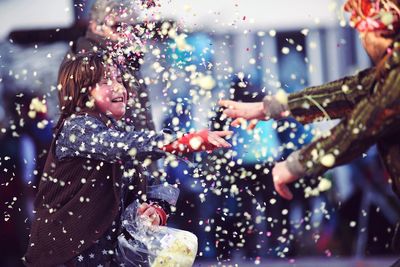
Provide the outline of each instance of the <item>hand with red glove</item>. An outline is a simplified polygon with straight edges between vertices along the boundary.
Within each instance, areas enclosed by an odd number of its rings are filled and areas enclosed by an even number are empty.
[[[233,134],[233,131],[209,131],[208,128],[200,131],[183,135],[182,137],[176,140],[169,144],[165,145],[162,149],[167,152],[174,153],[187,153],[203,151],[211,151],[218,148],[229,148],[232,146],[223,138]]]
[[[160,226],[166,225],[167,218],[167,214],[166,213],[162,208],[155,204],[142,203],[139,207],[138,210],[138,214],[141,216],[148,217],[152,225],[162,225]]]

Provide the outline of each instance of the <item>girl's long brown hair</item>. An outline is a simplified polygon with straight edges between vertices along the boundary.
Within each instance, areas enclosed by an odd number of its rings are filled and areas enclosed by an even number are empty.
[[[89,101],[89,93],[91,88],[101,81],[106,69],[105,63],[106,59],[101,53],[85,53],[77,55],[70,60],[65,61],[60,68],[58,76],[58,83],[57,90],[58,88],[59,109],[61,114],[56,129],[62,121],[62,120],[72,115],[73,113],[88,109],[87,104]]]
[[[106,76],[107,66],[116,66],[122,73],[126,72],[124,68],[113,60],[107,53],[93,52],[79,54],[66,61],[61,65],[58,76],[58,93],[60,117],[55,129],[58,129],[64,119],[79,111],[86,111],[90,109],[87,105],[89,102],[90,90]],[[132,94],[136,88],[134,85],[130,86],[129,79],[124,76],[123,79],[123,84],[129,93]]]

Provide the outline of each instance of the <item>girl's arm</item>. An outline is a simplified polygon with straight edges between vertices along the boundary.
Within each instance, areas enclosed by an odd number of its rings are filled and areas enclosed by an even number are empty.
[[[228,148],[232,146],[226,141],[222,138],[231,134],[234,132],[228,131],[210,131],[205,129],[200,131],[192,133],[188,133],[170,143],[165,145],[162,149],[167,152],[174,153],[189,153],[201,151],[211,151],[218,148]]]
[[[80,115],[73,118],[67,119],[59,136],[56,145],[56,156],[60,159],[68,157],[83,157],[90,158],[112,162],[134,158],[142,160],[148,157],[155,158],[160,158],[166,154],[161,148],[164,144],[166,138],[164,134],[157,134],[153,132],[141,131],[122,132],[105,126],[103,122],[94,117],[86,115]]]
[[[230,145],[222,138],[233,133],[229,131],[221,131],[213,132],[206,130],[184,135],[180,138],[174,141],[168,140],[167,135],[146,131],[136,131],[122,132],[105,126],[103,122],[91,116],[80,115],[65,121],[64,125],[56,144],[56,156],[60,159],[68,157],[84,157],[113,162],[117,160],[128,160],[134,158],[140,161],[144,160],[145,158],[158,159],[164,156],[166,152],[173,153],[187,153],[199,151],[210,150],[222,147],[230,147]]]

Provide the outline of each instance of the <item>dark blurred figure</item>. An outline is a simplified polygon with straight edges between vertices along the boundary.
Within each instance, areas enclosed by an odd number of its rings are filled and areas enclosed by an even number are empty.
[[[189,162],[178,158],[176,164],[168,164],[165,168],[165,172],[167,176],[167,181],[172,184],[178,184],[180,191],[179,200],[177,203],[175,215],[170,218],[169,224],[177,228],[189,231],[195,234],[199,239],[200,244],[201,234],[198,230],[198,226],[200,206],[199,207],[200,202],[198,197],[200,188],[199,185],[195,186],[192,174],[192,167]],[[175,99],[173,106],[169,110],[169,112],[163,122],[162,128],[171,130],[173,132],[188,132],[192,128],[191,117],[191,105],[186,102]],[[201,250],[199,246],[199,251]]]
[[[231,261],[241,253],[245,260],[253,261],[260,256],[275,253],[267,250],[272,246],[267,242],[266,230],[275,232],[270,238],[277,238],[284,225],[288,224],[287,219],[268,223],[272,230],[266,226],[266,217],[280,218],[278,211],[282,208],[280,201],[266,211],[265,206],[274,195],[270,174],[271,166],[267,161],[265,155],[258,155],[257,142],[254,138],[253,133],[249,133],[242,129],[231,128],[235,133],[232,139],[233,151],[232,156],[227,156],[226,151],[217,151],[213,153],[216,159],[212,160],[222,165],[218,167],[222,191],[220,203],[215,218],[215,224],[218,229],[215,233],[217,240],[216,244],[219,261]],[[248,102],[257,101],[263,98],[259,91],[259,85],[253,80],[235,77],[231,83],[232,100]],[[225,119],[221,118],[222,110],[218,110],[211,126],[213,130],[222,130],[228,128],[230,122]],[[270,134],[265,126],[260,132],[263,138]]]
[[[24,90],[20,94],[10,90],[3,93],[3,101],[5,104],[6,121],[2,125],[8,125],[5,132],[1,131],[0,140],[0,211],[3,217],[0,221],[0,228],[2,233],[0,236],[0,249],[1,253],[0,262],[0,266],[22,266],[21,258],[28,244],[29,227],[32,216],[33,200],[37,188],[38,180],[41,175],[52,135],[51,130],[51,123],[47,120],[46,109],[46,105],[35,95]]]
[[[254,131],[250,132],[240,128],[229,128],[236,133],[232,138],[233,150],[232,159],[228,159],[220,169],[222,186],[225,190],[221,197],[222,205],[215,220],[217,225],[224,230],[216,232],[219,260],[229,261],[241,254],[245,260],[254,261],[265,258],[283,258],[292,256],[305,249],[310,249],[309,243],[294,242],[303,235],[313,240],[314,231],[319,235],[318,230],[309,231],[304,228],[308,223],[301,222],[302,218],[308,217],[312,224],[314,219],[313,210],[325,197],[304,200],[304,189],[308,186],[316,187],[318,181],[314,180],[306,183],[300,183],[293,187],[295,198],[299,200],[292,205],[277,195],[274,189],[271,173],[273,165],[272,158],[284,157],[287,151],[285,140],[273,127],[264,123],[259,123]],[[237,78],[233,79],[230,98],[235,101],[252,102],[260,101],[263,97],[256,82],[245,77],[241,79]],[[212,129],[217,130],[226,129],[231,121],[221,118],[222,110],[218,110],[216,118],[212,122]],[[303,130],[295,127],[290,130],[304,137]],[[226,155],[216,150],[217,158],[226,160]],[[287,129],[282,135],[290,137]],[[267,147],[267,151],[263,151],[257,147]],[[285,122],[278,122],[278,127],[282,126]],[[233,159],[236,164],[228,164]],[[290,138],[293,143],[298,139]],[[254,136],[260,135],[260,141]],[[315,251],[315,244],[310,244],[314,245],[312,255]]]

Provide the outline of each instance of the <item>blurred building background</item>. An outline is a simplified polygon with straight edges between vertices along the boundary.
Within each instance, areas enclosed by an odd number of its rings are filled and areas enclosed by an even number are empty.
[[[295,201],[288,203],[274,193],[270,172],[273,162],[282,159],[295,149],[309,142],[315,136],[335,125],[335,121],[303,126],[292,120],[260,123],[253,133],[237,128],[231,142],[235,145],[231,150],[194,155],[192,162],[182,161],[177,164],[165,166],[165,178],[171,183],[179,183],[182,192],[175,215],[170,218],[170,225],[194,232],[199,238],[198,264],[222,264],[288,266],[387,266],[395,256],[389,247],[395,224],[400,218],[400,205],[391,190],[374,148],[350,165],[337,168],[323,177],[329,189],[317,191],[319,181],[309,179],[303,184],[296,184]],[[150,43],[142,70],[144,81],[150,89],[153,115],[158,129],[165,127],[183,131],[208,127],[215,129],[229,128],[229,122],[220,117],[221,113],[216,104],[221,97],[244,101],[260,101],[263,96],[281,89],[291,92],[353,74],[371,64],[360,43],[356,32],[347,26],[340,8],[343,1],[337,0],[304,1],[240,0],[200,1],[162,0],[159,20],[173,19],[178,25],[180,34],[185,34],[185,38]],[[0,266],[19,266],[21,257],[27,245],[29,222],[32,217],[32,201],[51,137],[51,125],[57,118],[56,81],[59,65],[70,44],[84,33],[91,1],[77,0],[46,1],[42,0],[0,0],[0,224]],[[34,118],[27,116],[31,104],[36,101],[46,103],[47,109]]]

